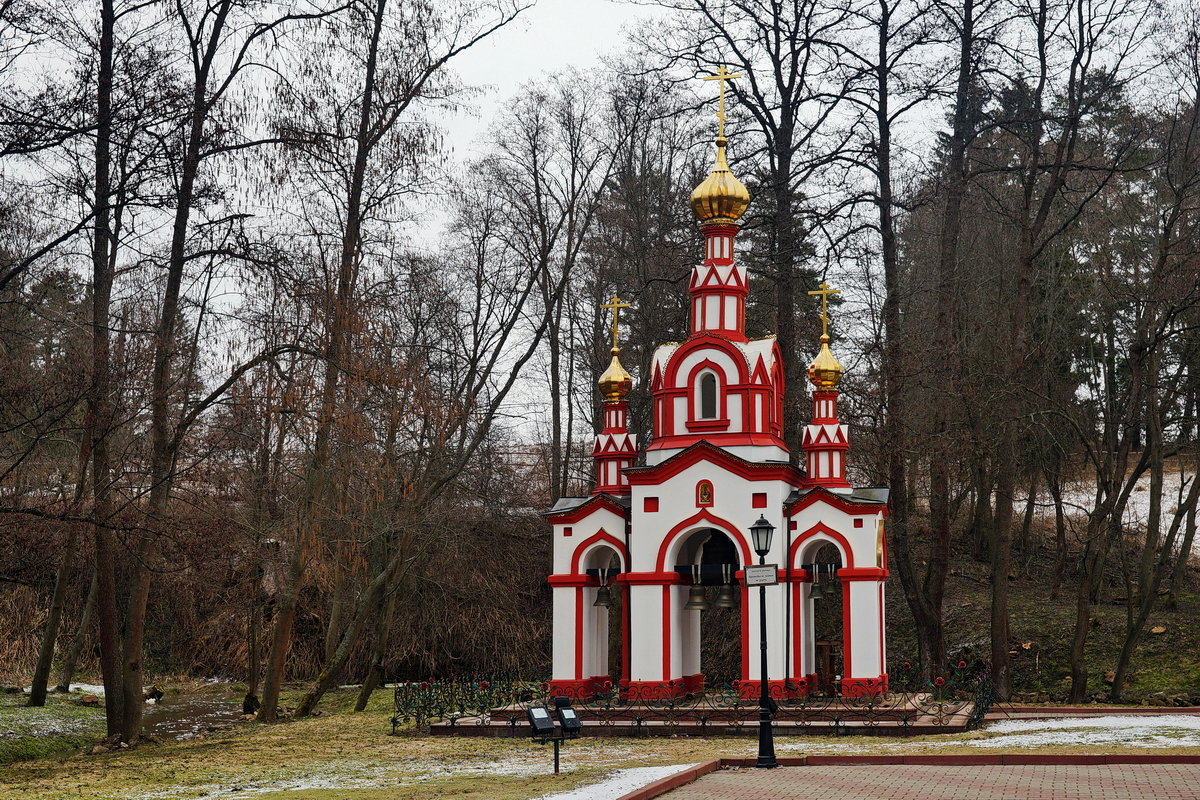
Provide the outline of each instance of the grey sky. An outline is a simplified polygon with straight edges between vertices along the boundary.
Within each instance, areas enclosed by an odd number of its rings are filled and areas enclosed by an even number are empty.
[[[512,97],[522,83],[544,74],[549,74],[570,66],[584,68],[595,65],[601,55],[623,47],[622,26],[653,13],[646,8],[608,0],[538,0],[537,5],[525,12],[513,23],[461,55],[453,65],[466,84],[484,87],[484,92],[471,103],[478,111],[477,116],[462,114],[445,122],[448,139],[458,160],[468,157],[503,102]]]

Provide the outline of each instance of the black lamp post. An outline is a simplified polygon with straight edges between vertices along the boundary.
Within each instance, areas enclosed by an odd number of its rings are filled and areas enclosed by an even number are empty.
[[[760,684],[759,747],[756,768],[774,768],[779,766],[775,756],[771,716],[773,704],[768,693],[767,658],[767,625],[765,585],[759,585],[760,625]],[[765,557],[769,551],[774,528],[761,514],[759,519],[749,528],[754,549],[758,555],[760,565],[765,565]]]

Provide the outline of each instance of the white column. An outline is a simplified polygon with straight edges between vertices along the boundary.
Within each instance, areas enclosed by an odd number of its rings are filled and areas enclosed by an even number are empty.
[[[577,588],[572,586],[555,586],[552,590],[553,607],[552,638],[552,680],[574,680],[576,673],[575,653],[576,635],[575,627],[576,615],[576,596]]]
[[[658,585],[632,585],[629,594],[630,608],[635,610],[630,619],[630,680],[657,682],[662,680],[663,654],[662,607],[663,587]]]
[[[883,653],[881,646],[882,622],[880,604],[880,581],[870,580],[856,580],[845,582],[849,585],[851,626],[848,648],[850,666],[849,673],[843,677],[872,679],[880,677],[884,673]]]
[[[786,594],[784,582],[766,587],[767,621],[768,681],[780,681],[784,679],[785,657],[788,640],[786,633]],[[759,680],[761,659],[760,650],[760,587],[750,586],[747,591],[748,606],[749,638],[747,652],[750,680]]]

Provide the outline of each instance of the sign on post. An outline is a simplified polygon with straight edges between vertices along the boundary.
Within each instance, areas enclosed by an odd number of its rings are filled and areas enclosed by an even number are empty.
[[[777,565],[771,564],[765,565],[749,565],[745,567],[744,572],[745,586],[762,586],[778,584]]]

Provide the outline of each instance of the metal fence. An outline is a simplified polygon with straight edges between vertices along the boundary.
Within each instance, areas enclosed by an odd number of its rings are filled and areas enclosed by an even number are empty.
[[[868,733],[862,729],[883,725],[925,731],[978,727],[995,700],[987,665],[959,662],[931,680],[922,680],[907,661],[891,679],[888,693],[861,697],[810,694],[804,697],[776,697],[777,710],[772,718],[781,730],[806,728],[835,734]],[[544,680],[506,675],[398,682],[394,689],[395,714],[391,719],[393,729],[412,724],[420,731],[439,721],[453,726],[486,725],[508,727],[514,735],[524,735],[527,707],[550,704],[550,688]],[[690,732],[716,734],[757,723],[758,697],[745,697],[736,685],[722,684],[681,697],[657,699],[632,699],[613,685],[588,697],[571,698],[580,715],[594,725],[641,728],[686,726]],[[677,688],[664,683],[663,690]]]

